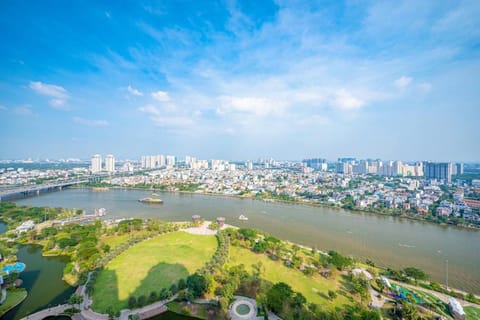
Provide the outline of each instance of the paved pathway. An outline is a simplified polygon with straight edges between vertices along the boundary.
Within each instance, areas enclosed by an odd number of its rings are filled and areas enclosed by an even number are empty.
[[[4,304],[2,303],[6,300],[7,296],[7,293],[5,288],[4,287],[1,291],[2,297],[1,295],[0,304]]]
[[[41,320],[49,316],[54,316],[62,313],[67,309],[71,307],[70,305],[66,304],[62,305],[61,305],[54,307],[48,308],[27,316],[21,320],[29,319],[27,320]]]
[[[85,290],[85,286],[90,280],[91,273],[89,273],[85,285],[79,286],[75,293],[83,297],[83,302],[79,305],[77,305],[81,311],[80,313],[74,315],[73,320],[109,320],[109,315],[98,313],[90,309],[90,305],[92,304],[92,300],[88,296]],[[157,302],[138,309],[130,310],[122,310],[119,320],[128,320],[129,315],[134,314],[138,314],[140,319],[146,319],[167,311],[166,304],[174,300],[179,295],[177,294],[168,299]],[[49,316],[53,316],[61,314],[67,309],[72,307],[68,304],[64,304],[56,307],[45,309],[30,315],[21,320],[41,320]]]

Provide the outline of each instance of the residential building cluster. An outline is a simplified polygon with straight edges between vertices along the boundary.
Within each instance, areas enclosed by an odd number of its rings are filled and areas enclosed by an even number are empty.
[[[57,180],[68,179],[74,177],[85,177],[89,176],[89,170],[85,167],[80,167],[57,169],[30,169],[9,167],[7,168],[0,169],[0,186],[6,186],[29,185],[53,182]]]
[[[103,171],[111,173],[115,173],[115,160],[114,156],[110,154],[105,156],[105,166],[102,165],[102,159],[101,155],[97,154],[96,154],[91,157],[91,172],[94,173],[99,173]]]
[[[137,176],[112,177],[107,181],[115,185],[141,185],[160,186],[169,191],[182,191],[182,185],[195,185],[194,192],[223,194],[227,195],[258,196],[301,201],[364,210],[403,213],[422,216],[430,215],[448,218],[459,218],[471,221],[480,221],[479,204],[468,199],[465,194],[480,194],[480,186],[460,180],[451,185],[451,176],[454,168],[463,170],[463,165],[426,162],[417,162],[413,164],[404,164],[400,161],[375,161],[348,159],[341,159],[337,163],[329,164],[323,159],[308,159],[301,162],[281,162],[260,160],[256,162],[234,163],[223,160],[200,160],[188,155],[184,161],[179,161],[176,166],[165,166],[151,170]],[[340,172],[339,167],[345,165],[351,170]],[[371,168],[377,169],[375,174]],[[443,186],[449,186],[447,191]]]
[[[299,201],[332,206],[388,213],[438,217],[448,219],[461,219],[480,223],[480,196],[480,179],[458,180],[458,175],[452,183],[452,175],[463,174],[463,164],[424,162],[403,163],[402,161],[362,160],[351,158],[342,158],[333,163],[321,158],[313,158],[300,161],[276,161],[272,159],[259,159],[255,161],[235,162],[217,159],[205,160],[189,156],[179,161],[175,156],[154,155],[143,156],[137,164],[126,161],[117,171],[114,155],[107,155],[103,164],[101,155],[94,155],[91,159],[90,168],[80,168],[56,170],[13,170],[0,169],[0,184],[32,184],[40,178],[56,179],[93,176],[105,182],[120,186],[141,186],[158,187],[170,191],[184,191]]]

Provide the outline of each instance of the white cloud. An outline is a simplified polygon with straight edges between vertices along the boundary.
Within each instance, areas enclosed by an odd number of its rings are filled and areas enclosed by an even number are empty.
[[[158,107],[152,105],[148,105],[138,108],[139,111],[150,115],[150,120],[152,120],[155,125],[163,127],[180,127],[189,126],[194,124],[193,118],[187,115],[178,112],[178,110],[174,108],[172,109],[169,104],[163,106],[161,111]],[[193,116],[197,118],[201,116],[201,112],[193,112]]]
[[[43,95],[48,96],[54,98],[49,101],[50,105],[55,108],[65,110],[70,109],[66,105],[66,101],[70,98],[67,90],[60,86],[38,82],[30,82],[29,87],[37,93]]]
[[[151,96],[158,101],[163,102],[167,102],[171,100],[169,95],[168,92],[162,91],[151,92]]]
[[[433,86],[429,83],[424,82],[424,83],[419,84],[418,87],[422,92],[427,93],[431,91],[432,87]]]
[[[181,116],[152,116],[151,119],[156,125],[164,127],[179,127],[193,125],[194,121],[190,118]]]
[[[73,119],[75,123],[87,126],[98,127],[110,126],[109,125],[109,123],[105,120],[98,120],[86,119],[79,117],[74,117]]]
[[[31,116],[34,114],[29,106],[20,106],[13,109],[14,113],[21,116]]]
[[[143,107],[141,107],[140,106],[139,111],[156,116],[159,116],[160,114],[160,112],[158,108],[152,105],[147,105]]]
[[[140,90],[134,88],[129,85],[127,88],[128,92],[133,95],[138,96],[143,96],[143,93],[139,91]]]
[[[63,87],[55,85],[42,83],[43,82],[30,82],[29,87],[36,92],[43,95],[54,97],[60,99],[67,99],[68,97],[68,93]]]
[[[409,86],[413,79],[411,77],[403,76],[394,81],[394,85],[398,88],[401,89],[405,88]]]
[[[217,108],[217,113],[222,114],[233,112],[247,113],[252,114],[258,116],[264,116],[272,113],[277,109],[274,102],[269,99],[261,97],[246,97],[224,96],[219,96],[220,106],[221,107]]]
[[[337,107],[341,109],[349,110],[358,109],[365,105],[365,101],[355,96],[351,93],[344,89],[342,89],[335,92],[332,103],[335,107]]]

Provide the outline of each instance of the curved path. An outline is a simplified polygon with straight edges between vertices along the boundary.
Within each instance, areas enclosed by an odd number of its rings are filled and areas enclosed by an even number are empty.
[[[178,294],[177,294],[166,300],[159,301],[141,308],[130,310],[122,310],[119,319],[122,320],[128,320],[129,315],[138,314],[140,320],[149,318],[167,311],[166,304],[177,298]],[[85,285],[81,285],[77,289],[75,293],[83,297],[83,302],[78,306],[81,312],[73,316],[73,319],[78,320],[108,320],[109,318],[108,314],[104,314],[98,313],[90,309],[92,302],[85,291]],[[29,315],[21,320],[41,320],[49,316],[55,316],[64,313],[65,310],[73,307],[69,304],[65,304],[42,310],[33,314]],[[86,284],[90,279],[90,274],[89,272]]]

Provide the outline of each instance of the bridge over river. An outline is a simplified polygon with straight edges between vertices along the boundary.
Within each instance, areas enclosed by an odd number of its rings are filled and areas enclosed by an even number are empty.
[[[84,183],[86,183],[90,180],[64,180],[66,181],[59,182],[52,184],[44,184],[28,186],[21,186],[13,188],[0,190],[0,202],[5,201],[22,198],[41,195],[39,194],[43,193],[51,192],[55,191],[59,191],[67,187]]]

